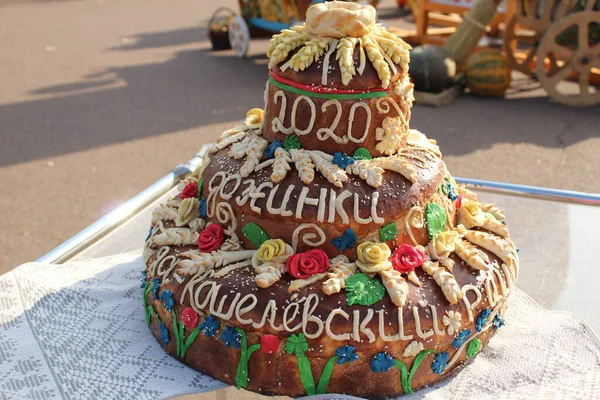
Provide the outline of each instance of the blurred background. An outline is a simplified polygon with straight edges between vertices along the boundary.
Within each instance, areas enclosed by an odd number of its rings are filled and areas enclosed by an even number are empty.
[[[251,40],[245,59],[236,56],[232,50],[214,52],[208,37],[209,18],[220,5],[239,12],[238,1],[170,0],[111,0],[43,1],[0,0],[0,206],[3,228],[0,233],[0,273],[40,256],[168,173],[177,164],[191,158],[201,145],[214,141],[221,132],[242,120],[248,108],[263,107],[263,95],[267,73],[267,38]],[[551,99],[539,80],[513,69],[511,85],[502,96],[482,97],[465,92],[441,108],[415,103],[411,126],[438,140],[450,172],[456,176],[600,193],[600,105],[572,108]],[[399,8],[395,0],[383,0],[377,6],[381,21],[406,33],[415,29],[415,10],[408,5]]]

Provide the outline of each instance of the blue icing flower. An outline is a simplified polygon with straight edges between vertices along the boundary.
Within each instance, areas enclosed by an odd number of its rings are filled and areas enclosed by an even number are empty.
[[[442,374],[445,368],[447,367],[449,358],[449,354],[447,352],[443,352],[435,355],[434,360],[432,364],[432,369],[435,374]]]
[[[161,322],[160,325],[160,335],[161,339],[165,345],[169,343],[170,342],[169,331],[165,323]]]
[[[160,283],[161,283],[159,278],[154,278],[152,281],[152,290],[153,298],[156,300],[158,300],[158,291],[160,287]]]
[[[341,152],[335,152],[334,155],[332,162],[337,165],[341,168],[344,169],[349,165],[353,164],[355,162],[354,158],[351,157]]]
[[[346,228],[342,236],[338,238],[335,238],[331,240],[332,243],[340,252],[347,248],[353,248],[357,239],[357,237],[351,228]]]
[[[498,329],[505,325],[505,323],[503,319],[500,315],[499,313],[497,314],[496,314],[492,323],[494,329]]]
[[[277,148],[282,147],[282,142],[278,141],[279,140],[275,140],[269,144],[265,150],[263,154],[263,158],[268,159],[270,159],[274,157],[274,152],[275,152]]]
[[[464,344],[468,337],[471,333],[471,330],[464,330],[459,333],[451,344],[453,348],[457,349]]]
[[[234,349],[238,349],[240,347],[241,339],[241,334],[235,330],[235,328],[231,326],[227,326],[225,330],[221,333],[220,338],[226,346],[230,346]]]
[[[143,270],[144,271],[141,271],[142,278],[140,288],[145,289],[146,285],[146,283],[147,271]]]
[[[476,328],[478,332],[482,332],[481,331],[483,327],[486,323],[489,316],[491,312],[489,309],[484,309],[480,314],[476,321]]]
[[[392,357],[388,354],[384,352],[379,352],[381,353],[377,353],[371,362],[371,367],[372,371],[376,373],[389,371],[394,365],[394,361]]]
[[[213,315],[209,315],[199,326],[200,330],[204,333],[204,335],[208,337],[212,337],[215,336],[220,327],[220,325]]]
[[[162,301],[164,306],[167,311],[171,311],[175,303],[172,294],[173,293],[169,290],[165,290],[161,293],[160,298],[161,302]]]
[[[205,218],[208,216],[207,213],[207,202],[205,198],[201,198],[200,203],[199,210],[201,217]]]
[[[148,234],[145,240],[146,243],[150,238],[152,234],[153,227],[151,226],[149,230]]]
[[[343,345],[337,349],[335,354],[338,358],[336,363],[341,364],[358,360],[359,356],[357,355],[355,351],[355,347],[350,345]]]

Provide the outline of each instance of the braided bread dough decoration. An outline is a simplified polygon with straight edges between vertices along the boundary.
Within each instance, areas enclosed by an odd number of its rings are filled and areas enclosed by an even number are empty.
[[[354,37],[361,37],[369,34],[375,25],[375,16],[376,12],[374,7],[367,5],[361,5],[354,3],[332,1],[311,6],[307,11],[306,16],[306,26],[309,33],[316,36],[333,38]]]

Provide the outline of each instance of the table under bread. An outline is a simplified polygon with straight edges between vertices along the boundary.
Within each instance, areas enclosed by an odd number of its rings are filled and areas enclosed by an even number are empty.
[[[220,389],[226,385],[187,367],[164,352],[147,328],[142,307],[141,272],[145,269],[141,251],[153,208],[174,193],[176,183],[197,165],[200,157],[195,157],[106,217],[34,263],[25,264],[0,277],[0,399],[165,398]],[[505,324],[491,343],[457,376],[405,398],[556,398],[600,398],[600,327],[599,262],[596,256],[600,243],[597,228],[600,218],[600,196],[463,179],[463,183],[484,185],[477,188],[481,200],[495,203],[504,209],[511,226],[511,235],[520,250],[521,270],[516,290],[511,294]],[[327,394],[326,399],[350,397]]]

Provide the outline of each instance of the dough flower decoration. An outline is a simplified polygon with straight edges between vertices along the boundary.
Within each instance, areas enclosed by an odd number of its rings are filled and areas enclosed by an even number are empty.
[[[192,307],[188,306],[183,309],[182,312],[181,316],[181,320],[186,328],[191,329],[193,329],[197,327],[199,321],[199,317],[197,313]]]
[[[165,290],[161,293],[160,297],[160,301],[161,300],[166,311],[171,311],[173,308],[175,303],[174,301],[172,292],[169,290]]]
[[[447,352],[443,352],[435,355],[434,360],[432,364],[432,371],[436,374],[442,374],[446,367],[447,367],[449,360],[449,355]]]
[[[405,394],[413,393],[412,385],[411,382],[413,377],[425,358],[430,354],[436,354],[436,358],[439,354],[435,350],[431,349],[423,350],[416,354],[415,358],[410,368],[403,362],[400,360],[395,359],[389,354],[385,352],[381,352],[376,354],[371,362],[371,370],[376,373],[381,373],[389,371],[392,367],[396,367],[400,373],[401,383]]]
[[[167,345],[170,341],[169,331],[165,323],[164,322],[160,322],[159,328],[159,332],[161,340],[162,340],[163,344]]]
[[[182,191],[179,196],[181,200],[182,199],[191,198],[191,197],[196,198],[198,194],[198,184],[196,181],[192,181],[186,185]]]
[[[384,243],[375,243],[368,241],[358,244],[357,251],[357,256],[356,265],[364,273],[370,274],[384,271],[392,267],[392,263],[390,262],[391,251],[388,245]]]
[[[459,237],[459,233],[453,230],[449,230],[440,233],[436,235],[434,239],[430,241],[427,247],[430,257],[435,260],[448,258],[451,253],[455,250],[455,244]]]
[[[298,279],[305,279],[314,274],[324,273],[328,269],[329,263],[329,259],[327,255],[323,250],[317,249],[312,249],[305,252],[292,255],[287,261],[287,270],[289,274]]]
[[[349,228],[346,228],[342,236],[331,239],[332,244],[340,251],[347,249],[354,248],[355,242],[356,244],[357,237],[353,230]]]
[[[224,240],[224,233],[223,229],[220,225],[216,224],[211,224],[206,227],[199,235],[198,242],[198,248],[201,253],[209,253],[216,250],[223,244]]]
[[[244,123],[247,129],[258,129],[262,123],[264,118],[264,111],[259,108],[252,108],[247,112],[246,117]]]
[[[476,201],[466,199],[462,199],[461,206],[458,212],[458,223],[464,225],[468,229],[481,226],[485,220],[485,216],[481,208],[479,203]]]
[[[195,196],[191,196],[182,200],[179,206],[177,213],[178,214],[175,220],[176,227],[180,227],[188,224],[193,220],[197,218],[199,206],[199,202]]]
[[[424,255],[422,251],[415,247],[408,244],[401,244],[394,252],[391,258],[392,264],[394,269],[399,272],[407,274],[413,271],[418,267],[422,265],[424,261]]]
[[[220,324],[219,323],[213,315],[210,315],[198,326],[204,335],[208,337],[214,337],[217,333],[220,328]]]
[[[460,348],[467,340],[470,334],[471,334],[471,330],[464,330],[459,333],[451,344],[452,347],[456,349]]]
[[[295,355],[302,384],[308,395],[323,394],[327,392],[327,387],[331,378],[335,364],[342,364],[358,360],[359,356],[355,352],[355,347],[348,345],[342,346],[336,350],[335,355],[330,358],[325,365],[317,385],[315,381],[310,363],[305,353],[309,348],[307,340],[303,333],[293,334],[286,339],[285,351],[291,355]]]
[[[271,354],[275,353],[278,349],[279,345],[279,340],[277,336],[272,334],[265,334],[261,336],[261,351],[266,354]]]
[[[501,314],[497,313],[494,318],[492,324],[494,329],[498,329],[504,326],[505,324],[505,323],[503,319],[500,315]]]
[[[256,273],[255,280],[258,286],[262,288],[270,287],[273,284],[278,281],[286,270],[286,262],[290,256],[294,254],[292,247],[284,242],[280,239],[267,239],[261,243],[259,248],[254,254],[252,258],[252,265]]]
[[[236,350],[240,347],[242,336],[233,326],[227,326],[224,330],[219,337],[227,347],[231,347]]]
[[[462,318],[461,314],[456,311],[446,311],[446,315],[442,319],[443,324],[447,327],[447,333],[453,336],[454,332],[458,332],[462,324],[461,320]]]
[[[488,319],[491,312],[489,309],[486,309],[481,312],[476,321],[476,331],[481,332]]]

